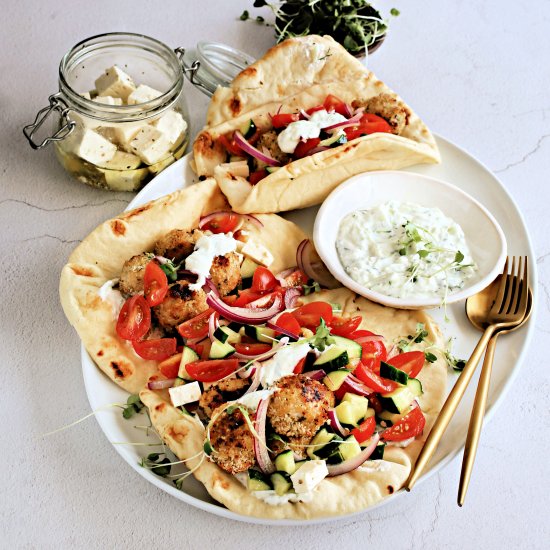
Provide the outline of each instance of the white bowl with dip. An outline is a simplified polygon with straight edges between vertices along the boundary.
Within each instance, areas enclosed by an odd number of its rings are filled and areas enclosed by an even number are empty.
[[[317,252],[333,276],[346,287],[375,302],[396,308],[413,309],[433,308],[465,299],[487,287],[501,271],[505,261],[507,248],[504,233],[491,213],[476,200],[460,189],[443,181],[418,174],[402,171],[380,171],[364,173],[351,178],[337,187],[326,199],[319,210],[315,220],[313,237]],[[412,203],[428,208],[438,208],[446,216],[458,224],[463,231],[465,239],[477,268],[464,283],[462,287],[444,295],[418,296],[414,295],[414,284],[407,283],[407,287],[413,289],[409,296],[395,297],[372,289],[359,283],[347,273],[341,260],[336,245],[341,223],[350,213],[377,208],[390,201],[398,201],[402,203]],[[392,277],[393,271],[380,272],[379,280]]]

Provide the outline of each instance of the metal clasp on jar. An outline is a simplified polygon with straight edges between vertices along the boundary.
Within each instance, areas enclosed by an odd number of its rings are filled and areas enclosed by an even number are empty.
[[[61,93],[58,92],[49,96],[49,105],[38,112],[33,123],[24,127],[23,132],[29,143],[33,149],[38,150],[43,148],[49,143],[63,140],[73,131],[76,125],[74,121],[70,120],[68,114],[70,110],[65,102],[61,98]],[[51,136],[45,138],[42,142],[38,143],[33,140],[33,136],[41,127],[53,111],[57,111],[63,122],[62,126]]]

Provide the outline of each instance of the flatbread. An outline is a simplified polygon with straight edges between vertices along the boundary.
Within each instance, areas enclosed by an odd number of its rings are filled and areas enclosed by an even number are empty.
[[[243,71],[228,88],[219,88],[213,98],[208,112],[207,125],[197,137],[194,144],[194,168],[199,175],[214,176],[234,210],[241,213],[276,212],[311,206],[322,202],[330,192],[346,179],[361,172],[384,169],[398,169],[421,163],[438,163],[440,157],[434,137],[424,123],[402,99],[329,37],[310,36],[290,39],[272,49],[261,59]],[[269,114],[307,109],[323,103],[329,93],[349,104],[359,100],[363,102],[381,94],[395,99],[408,113],[407,125],[400,135],[380,133],[364,136],[346,144],[294,161],[272,173],[253,186],[244,178],[221,166],[225,161],[225,151],[216,138],[240,128],[251,119],[262,130],[272,127]]]
[[[65,314],[78,333],[89,354],[103,372],[123,388],[132,393],[138,393],[157,370],[158,362],[145,360],[137,356],[129,342],[120,339],[115,333],[116,317],[112,304],[100,297],[99,292],[104,283],[119,277],[124,262],[133,256],[152,249],[156,241],[172,229],[190,230],[197,227],[200,217],[211,212],[231,209],[212,178],[153,201],[105,222],[95,229],[75,250],[62,270],[60,284],[60,298]],[[305,236],[298,226],[275,215],[260,215],[260,219],[265,226],[260,230],[250,228],[254,240],[265,245],[274,256],[274,263],[269,267],[276,273],[295,265],[295,249]]]
[[[313,501],[306,503],[271,505],[259,499],[236,479],[213,463],[199,456],[203,447],[205,434],[201,423],[193,417],[184,415],[171,405],[166,392],[155,392],[145,388],[139,395],[148,408],[153,425],[171,450],[182,460],[190,459],[186,465],[191,469],[195,469],[194,476],[202,482],[211,496],[229,509],[242,515],[276,519],[308,519],[353,513],[366,509],[397,491],[405,482],[444,401],[446,390],[447,366],[442,358],[433,363],[426,364],[418,377],[422,382],[424,393],[419,400],[426,419],[426,427],[422,436],[405,448],[387,445],[383,461],[370,461],[356,470],[347,474],[325,479],[315,488]],[[440,330],[430,317],[422,311],[397,310],[372,303],[343,288],[330,291],[323,291],[304,298],[303,302],[318,300],[342,304],[344,314],[363,316],[363,321],[360,328],[383,334],[388,343],[415,332],[417,322],[424,323],[430,340],[442,347],[444,343]]]

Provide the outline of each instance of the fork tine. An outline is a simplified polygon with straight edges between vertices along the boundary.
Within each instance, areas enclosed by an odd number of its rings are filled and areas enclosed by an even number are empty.
[[[499,286],[492,308],[492,309],[499,310],[503,302],[506,287],[507,279],[507,274],[509,259],[507,256],[503,267],[501,280]]]
[[[505,296],[500,312],[501,313],[507,314],[511,312],[512,303],[515,299],[517,294],[516,284],[518,281],[516,270],[516,257],[512,256],[512,263],[510,273],[506,276],[507,282]]]
[[[525,316],[527,309],[528,300],[529,294],[529,280],[528,259],[526,255],[524,258],[524,263],[523,274],[520,280],[521,282],[521,286],[517,301],[517,306],[515,311],[518,315],[521,314]]]

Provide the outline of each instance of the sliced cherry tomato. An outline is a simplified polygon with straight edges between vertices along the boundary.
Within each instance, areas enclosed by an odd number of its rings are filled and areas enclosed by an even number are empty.
[[[374,409],[375,413],[378,414],[383,411],[383,407],[379,399],[375,394],[370,394],[367,398],[369,402],[369,406]]]
[[[128,340],[139,340],[149,331],[151,324],[151,313],[150,308],[145,299],[142,295],[136,294],[126,300],[119,314],[116,326],[116,331],[119,337]]]
[[[149,306],[152,307],[161,304],[168,290],[168,280],[166,275],[156,261],[150,261],[145,268],[144,277],[144,296]]]
[[[286,330],[298,336],[301,328],[299,323],[295,317],[289,312],[284,312],[279,316],[275,322],[275,324],[281,328]]]
[[[420,408],[417,406],[392,426],[388,428],[381,433],[381,439],[388,441],[402,441],[419,435],[422,433],[425,426],[425,418]]]
[[[407,373],[410,377],[415,378],[422,369],[425,363],[425,356],[424,352],[418,351],[412,351],[410,352],[406,352],[388,359],[386,362],[391,365]]]
[[[333,316],[332,306],[325,302],[312,302],[300,307],[291,313],[297,320],[301,327],[306,327],[314,331],[320,324],[320,319],[323,318],[326,324],[330,326]]]
[[[250,173],[248,180],[251,185],[255,185],[260,181],[265,178],[268,174],[267,170],[265,169],[261,169],[257,171],[255,171]]]
[[[388,122],[383,118],[370,113],[366,113],[362,117],[358,125],[356,126],[349,127],[344,130],[348,141],[355,139],[361,136],[379,132],[386,133],[391,133],[392,129]]]
[[[261,294],[260,297],[253,301],[246,304],[247,308],[255,309],[260,308],[268,308],[272,306],[277,296],[284,297],[285,290],[281,287],[276,287],[275,291],[265,294]]]
[[[376,426],[376,421],[374,416],[372,416],[353,429],[351,433],[355,438],[360,444],[368,440],[374,433]]]
[[[202,357],[204,350],[204,345],[202,344],[196,344],[188,343],[185,345],[194,351],[201,357]]]
[[[170,357],[176,353],[177,343],[176,338],[159,338],[161,339],[138,340],[131,342],[136,353],[141,357],[148,360],[162,361]]]
[[[251,288],[251,291],[260,293],[273,291],[279,284],[277,280],[270,270],[262,266],[258,266],[254,272],[253,277]]]
[[[241,219],[239,215],[233,212],[219,212],[214,216],[205,224],[200,228],[204,231],[210,231],[213,233],[228,233],[234,231],[240,222]]]
[[[180,324],[177,328],[178,332],[183,338],[190,339],[202,339],[208,335],[208,326],[209,318],[213,311],[212,309],[209,309],[204,312],[196,316],[191,319]]]
[[[303,372],[304,367],[306,359],[306,357],[303,357],[296,365],[294,368],[293,373],[295,374],[299,374]]]
[[[215,360],[197,361],[186,364],[185,368],[188,374],[193,378],[201,382],[214,382],[231,374],[237,370],[239,363],[238,359],[221,359],[219,360]]]
[[[398,387],[398,383],[382,378],[361,362],[357,366],[353,372],[353,374],[363,382],[367,386],[376,392],[384,394],[392,391]]]
[[[387,355],[387,351],[382,341],[369,341],[367,342],[360,342],[362,349],[362,354],[361,361],[364,366],[375,372],[379,372],[381,361],[386,361]],[[347,336],[348,339],[356,340],[361,337],[374,335],[375,334],[367,330],[356,330]]]
[[[258,299],[263,297],[261,293],[255,292],[250,289],[240,290],[238,297],[234,300],[232,296],[228,296],[224,297],[224,301],[230,305],[234,307],[244,307],[251,302],[253,302]]]
[[[362,321],[362,316],[355,316],[351,318],[333,317],[331,324],[331,333],[338,336],[347,337],[352,333],[358,328]]]
[[[310,278],[299,269],[296,270],[286,277],[285,276],[285,281],[289,287],[298,287],[307,284]]]
[[[300,113],[292,113],[290,114],[276,114],[271,116],[273,128],[282,128],[287,126],[291,123],[300,120]]]
[[[265,353],[272,349],[271,345],[267,343],[236,343],[234,345],[236,352],[241,354],[253,356]]]
[[[228,152],[232,155],[241,157],[245,155],[244,151],[236,144],[232,135],[222,135],[218,137],[218,140]]]
[[[345,103],[337,97],[331,94],[329,94],[326,98],[324,102],[324,107],[328,113],[332,111],[340,114],[344,116],[349,117],[349,110]]]
[[[311,138],[304,141],[300,141],[297,146],[293,154],[294,157],[299,159],[304,157],[313,149],[318,146],[320,142],[320,138]]]
[[[173,355],[167,359],[161,362],[158,366],[160,372],[167,378],[175,378],[178,376],[179,368],[182,356],[182,353],[178,353]]]
[[[317,111],[324,110],[325,110],[325,106],[323,105],[318,105],[316,106],[315,106],[306,110],[305,112],[309,115],[310,115]]]

